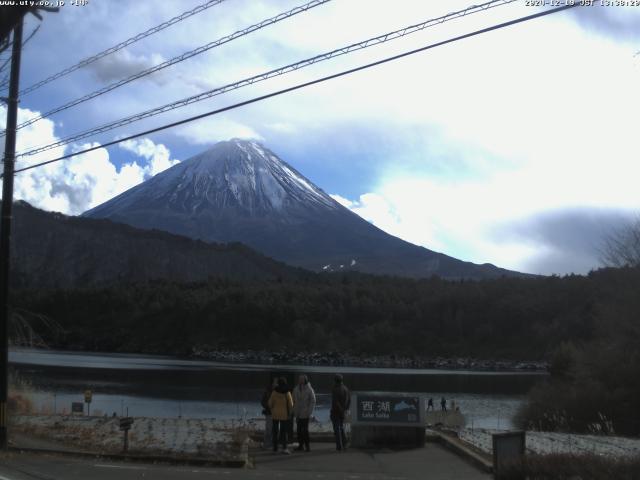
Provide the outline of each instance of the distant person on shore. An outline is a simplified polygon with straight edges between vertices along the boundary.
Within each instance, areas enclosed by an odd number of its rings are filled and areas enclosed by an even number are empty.
[[[298,383],[293,392],[294,410],[294,415],[296,418],[297,433],[299,445],[296,450],[310,452],[309,421],[315,409],[316,399],[315,393],[306,375],[300,375]]]
[[[427,411],[432,410],[430,411],[434,411],[434,405],[433,398],[429,398],[427,407]]]
[[[447,411],[447,403],[445,398],[443,397],[442,397],[440,402],[441,408],[442,411],[445,412]]]
[[[262,412],[265,417],[265,427],[264,434],[263,447],[267,449],[273,447],[272,428],[272,418],[269,403],[270,398],[273,391],[277,386],[277,378],[274,378],[271,383],[266,387],[261,400],[261,404],[263,408]]]
[[[272,433],[273,451],[275,454],[278,450],[278,439],[282,446],[282,453],[289,454],[290,452],[287,448],[287,441],[289,421],[293,408],[293,400],[287,384],[286,378],[280,377],[277,382],[277,386],[273,391],[270,396],[268,404],[272,418]]]
[[[342,375],[338,374],[334,377],[334,385],[332,391],[332,400],[330,413],[330,417],[332,422],[335,438],[337,451],[344,451],[346,448],[346,436],[344,428],[345,415],[350,406],[350,393],[348,389],[343,383],[343,379]]]
[[[457,411],[456,410],[456,404],[455,400],[452,399],[450,402],[450,410],[453,412]]]

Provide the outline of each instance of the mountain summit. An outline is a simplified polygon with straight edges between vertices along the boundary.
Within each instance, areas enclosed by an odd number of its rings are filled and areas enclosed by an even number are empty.
[[[242,242],[273,258],[316,271],[327,270],[357,270],[372,273],[419,277],[438,275],[444,278],[488,278],[513,273],[488,264],[476,265],[419,247],[387,234],[344,207],[264,146],[256,142],[235,139],[218,143],[211,148],[174,166],[82,215],[89,217],[105,218],[142,228],[162,230],[207,241],[222,242]]]

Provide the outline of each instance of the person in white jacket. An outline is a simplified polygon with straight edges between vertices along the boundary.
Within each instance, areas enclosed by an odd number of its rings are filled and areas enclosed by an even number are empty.
[[[293,411],[296,418],[298,440],[299,444],[297,451],[310,451],[309,421],[315,409],[316,399],[315,393],[306,375],[300,375],[298,383],[293,392],[294,407]]]

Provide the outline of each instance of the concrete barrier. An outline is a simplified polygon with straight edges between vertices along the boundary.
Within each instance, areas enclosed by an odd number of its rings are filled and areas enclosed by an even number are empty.
[[[425,446],[425,427],[389,426],[363,426],[353,425],[351,432],[351,446],[359,448],[416,448]]]
[[[427,411],[425,417],[426,426],[441,426],[449,428],[463,428],[466,424],[466,420],[463,414],[458,411]]]

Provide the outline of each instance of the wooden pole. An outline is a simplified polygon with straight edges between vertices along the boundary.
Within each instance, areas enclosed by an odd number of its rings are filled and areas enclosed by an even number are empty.
[[[13,199],[13,188],[15,164],[16,133],[18,106],[19,82],[22,42],[23,20],[21,17],[14,28],[9,91],[7,102],[7,115],[2,193],[2,204],[0,212],[0,449],[6,449],[8,445],[7,417],[8,383],[8,333],[10,316],[9,299],[9,286],[11,226]]]

